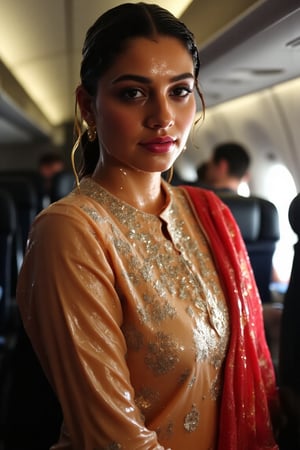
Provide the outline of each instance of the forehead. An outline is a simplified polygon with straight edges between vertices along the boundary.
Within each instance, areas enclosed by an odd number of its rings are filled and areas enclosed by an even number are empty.
[[[124,49],[117,57],[105,75],[113,78],[118,76],[122,73],[140,73],[146,76],[152,76],[158,75],[165,76],[170,76],[187,72],[194,73],[194,69],[192,57],[181,41],[173,37],[159,36],[154,39],[140,37],[128,40]]]

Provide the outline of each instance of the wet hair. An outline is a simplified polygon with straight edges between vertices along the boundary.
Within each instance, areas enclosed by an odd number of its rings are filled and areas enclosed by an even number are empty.
[[[214,150],[212,160],[216,165],[222,160],[226,160],[228,164],[229,175],[241,179],[246,173],[250,165],[251,160],[248,153],[244,147],[237,143],[225,143],[217,146]]]
[[[128,40],[140,37],[154,39],[158,36],[167,36],[176,38],[183,44],[192,57],[197,90],[204,110],[204,101],[197,82],[200,65],[199,55],[193,34],[183,23],[167,10],[155,4],[148,4],[141,2],[137,4],[129,3],[122,4],[109,10],[99,17],[87,32],[82,52],[82,60],[80,74],[82,85],[91,96],[96,96],[98,81],[111,66],[121,52],[125,50]],[[89,143],[85,132],[82,137],[83,159],[79,177],[93,173],[99,157],[99,149],[97,140]]]

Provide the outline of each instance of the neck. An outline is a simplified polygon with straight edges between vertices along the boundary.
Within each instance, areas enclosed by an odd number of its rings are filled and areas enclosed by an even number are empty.
[[[130,168],[116,167],[111,168],[105,167],[97,167],[94,172],[93,179],[109,192],[115,196],[138,209],[148,213],[157,214],[161,211],[165,203],[165,196],[161,186],[161,174],[158,172],[151,173],[139,171]]]
[[[225,189],[230,189],[237,192],[240,181],[236,179],[230,178],[225,178],[227,179],[221,180],[218,182],[214,183],[214,187],[216,188]]]

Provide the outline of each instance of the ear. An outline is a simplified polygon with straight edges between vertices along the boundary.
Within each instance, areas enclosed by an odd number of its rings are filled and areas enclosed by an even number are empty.
[[[250,173],[248,172],[242,177],[242,181],[248,183],[250,180]]]
[[[96,124],[95,123],[94,102],[93,98],[86,90],[82,85],[79,85],[76,90],[76,96],[77,102],[79,106],[82,118],[86,121],[88,125]]]
[[[228,163],[225,159],[221,159],[218,164],[217,167],[218,167],[219,175],[223,177],[224,176],[228,176]]]

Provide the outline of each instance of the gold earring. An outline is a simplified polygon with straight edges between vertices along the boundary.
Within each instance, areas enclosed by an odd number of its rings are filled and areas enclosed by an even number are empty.
[[[97,134],[96,126],[95,125],[91,125],[88,127],[87,134],[89,142],[91,142],[95,141]]]
[[[80,120],[78,114],[78,104],[76,99],[75,106],[75,116],[74,131],[74,135],[76,138],[76,140],[72,148],[71,155],[71,160],[73,171],[75,178],[77,187],[80,191],[80,183],[79,178],[76,167],[75,160],[75,154],[77,149],[78,149],[81,142],[82,135],[83,133],[82,132]]]

